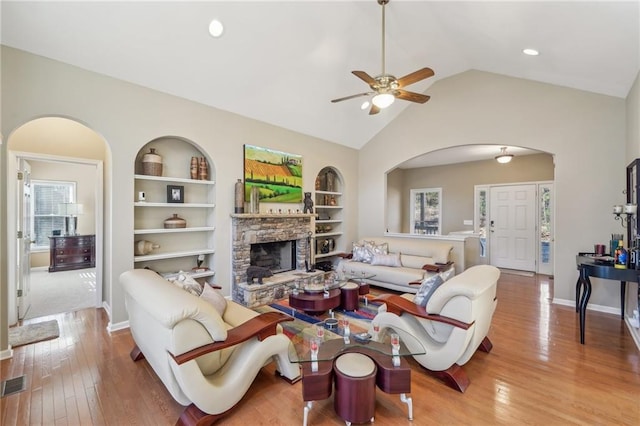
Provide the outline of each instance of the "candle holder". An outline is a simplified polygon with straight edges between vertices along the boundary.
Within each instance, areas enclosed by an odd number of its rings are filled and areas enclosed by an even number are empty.
[[[614,205],[613,208],[614,220],[620,220],[623,228],[626,228],[630,222],[631,218],[636,215],[637,211],[637,205],[629,203],[623,206],[621,205]]]

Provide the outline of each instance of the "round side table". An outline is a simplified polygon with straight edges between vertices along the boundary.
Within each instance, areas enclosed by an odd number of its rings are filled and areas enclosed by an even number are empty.
[[[375,393],[377,366],[368,356],[358,353],[347,353],[338,357],[334,363],[335,383],[334,408],[338,415],[348,423],[362,423],[373,421],[375,410]]]
[[[354,282],[349,282],[341,288],[341,296],[340,294],[342,308],[346,311],[353,311],[358,309],[359,295],[359,285]]]

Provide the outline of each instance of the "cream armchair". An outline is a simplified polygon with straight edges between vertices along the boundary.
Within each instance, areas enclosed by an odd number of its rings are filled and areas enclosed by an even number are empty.
[[[487,336],[497,303],[496,294],[497,282],[500,276],[499,268],[487,265],[478,265],[470,268],[443,283],[433,294],[424,308],[413,303],[414,294],[394,295],[385,295],[375,300],[384,302],[372,323],[379,323],[381,333],[386,329],[393,329],[402,337],[405,332],[418,338],[426,350],[425,355],[414,355],[415,360],[436,376],[442,379],[450,386],[462,392],[469,386],[469,380],[462,367],[473,355],[477,349],[487,352],[491,350],[492,344]],[[411,339],[404,339],[409,346]]]
[[[299,365],[290,362],[288,356],[289,338],[281,333],[279,322],[291,320],[286,314],[276,313],[259,314],[234,302],[228,301],[222,317],[213,305],[167,281],[152,271],[137,269],[123,273],[120,277],[125,293],[125,298],[131,332],[136,345],[130,354],[134,361],[146,359],[174,399],[186,407],[177,424],[211,424],[237,404],[242,399],[262,367],[271,362],[276,362],[278,372],[292,384],[300,378]]]

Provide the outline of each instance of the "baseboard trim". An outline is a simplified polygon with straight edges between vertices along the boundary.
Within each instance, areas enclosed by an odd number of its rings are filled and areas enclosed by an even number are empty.
[[[8,345],[8,349],[1,351],[0,352],[0,360],[2,360],[9,359],[13,357],[13,351],[11,345]]]
[[[602,305],[592,304],[587,304],[587,310],[589,310],[606,313],[612,314],[620,316],[621,312],[620,308],[616,308]],[[552,302],[554,304],[562,305],[571,307],[575,309],[576,304],[575,301],[571,300],[554,298]]]
[[[127,329],[130,327],[129,322],[130,321],[125,321],[117,323],[114,324],[110,322],[108,323],[107,330],[110,333],[121,330]]]

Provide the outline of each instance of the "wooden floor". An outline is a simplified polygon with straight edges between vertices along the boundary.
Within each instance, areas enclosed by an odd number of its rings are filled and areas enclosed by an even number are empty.
[[[414,421],[406,419],[406,407],[397,397],[377,391],[376,425],[449,425],[522,424],[567,425],[571,424],[640,425],[640,354],[619,316],[592,312],[587,313],[586,345],[578,344],[578,317],[572,308],[550,304],[552,284],[544,277],[527,277],[503,274],[498,287],[498,305],[489,335],[494,345],[491,354],[478,352],[465,367],[472,383],[465,394],[454,391],[421,371],[415,362],[412,378]],[[2,379],[11,378],[25,374],[28,381],[28,390],[1,399],[0,424],[5,426],[34,424],[59,425],[172,425],[183,409],[169,395],[145,361],[133,363],[128,355],[133,343],[130,333],[123,331],[110,335],[105,331],[108,320],[102,310],[88,309],[30,321],[57,318],[61,327],[61,338],[16,348],[12,359],[1,361]],[[240,405],[217,425],[294,425],[302,423],[303,407],[300,382],[291,386],[275,376],[273,367],[265,367]],[[309,425],[344,425],[334,413],[331,400],[315,403],[309,418]]]

